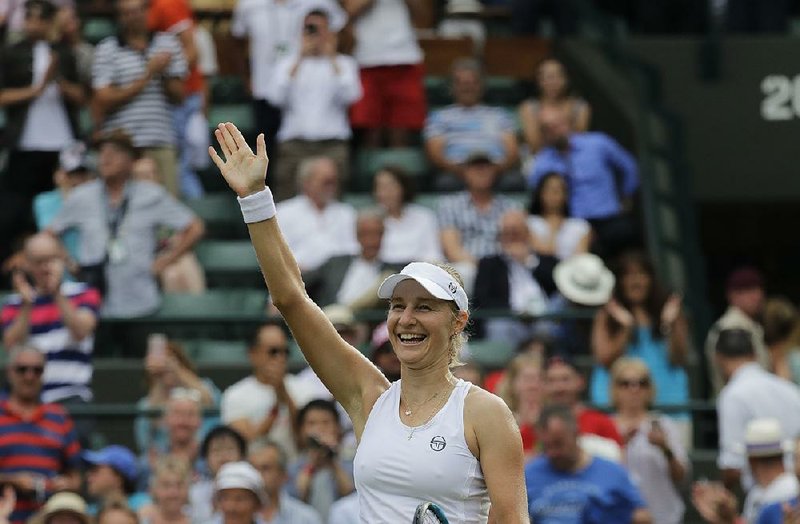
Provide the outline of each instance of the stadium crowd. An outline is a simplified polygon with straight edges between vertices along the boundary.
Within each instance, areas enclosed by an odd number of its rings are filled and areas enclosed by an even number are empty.
[[[535,95],[517,101],[516,114],[487,100],[485,66],[472,55],[452,62],[449,106],[427,106],[424,60],[411,20],[418,0],[239,0],[231,14],[230,33],[241,46],[237,56],[218,55],[208,32],[196,21],[186,0],[115,0],[116,31],[93,46],[83,39],[78,7],[70,0],[1,0],[0,11],[5,45],[0,56],[0,106],[5,110],[3,201],[4,263],[11,289],[0,312],[8,384],[0,402],[0,522],[21,523],[358,523],[353,461],[357,448],[350,420],[310,368],[289,372],[290,334],[266,299],[263,322],[246,342],[250,374],[224,389],[202,375],[181,343],[155,331],[142,341],[124,341],[144,363],[146,387],[132,431],[135,450],[114,443],[92,450],[97,422],[69,411],[98,402],[92,388],[95,335],[106,319],[145,319],[158,311],[163,293],[201,294],[209,287],[195,250],[207,227],[189,205],[207,192],[198,173],[208,168],[210,86],[220,61],[250,60],[242,69],[255,131],[265,133],[270,157],[267,181],[276,196],[279,222],[312,296],[345,340],[362,350],[391,381],[400,375],[385,325],[360,320],[359,314],[384,307],[376,292],[383,279],[412,261],[448,263],[462,274],[475,311],[494,312],[471,322],[474,342],[516,347],[504,364],[488,370],[466,349],[454,374],[501,396],[515,415],[527,461],[525,472],[530,516],[534,523],[681,523],[689,500],[706,522],[800,522],[800,448],[800,355],[796,346],[797,311],[786,298],[765,298],[764,276],[752,267],[740,267],[726,278],[727,310],[710,329],[703,351],[691,344],[690,321],[680,294],[663,287],[642,241],[640,173],[635,156],[610,135],[592,128],[592,106],[571,87],[566,66],[553,56],[542,60],[534,73]],[[689,364],[703,359],[717,404],[719,481],[692,481],[692,400],[705,392],[691,389]],[[402,147],[423,150],[432,169],[422,178],[393,163],[378,166],[370,176],[369,205],[357,208],[348,199],[358,187],[354,152]],[[452,21],[481,7],[477,2],[450,0],[445,11]],[[432,201],[417,200],[416,188],[431,189]],[[507,2],[521,9],[548,2]],[[343,54],[348,34],[356,44]]]

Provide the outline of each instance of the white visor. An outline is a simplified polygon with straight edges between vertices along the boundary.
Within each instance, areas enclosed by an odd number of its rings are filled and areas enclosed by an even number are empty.
[[[384,299],[391,299],[395,288],[400,282],[410,279],[414,280],[424,287],[434,297],[441,300],[454,301],[460,311],[468,311],[468,299],[466,293],[460,284],[446,271],[436,265],[424,262],[414,262],[405,266],[401,272],[390,276],[383,281],[378,291],[378,297]]]

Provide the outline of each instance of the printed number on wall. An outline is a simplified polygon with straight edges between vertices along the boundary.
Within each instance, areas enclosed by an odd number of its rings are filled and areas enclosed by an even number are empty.
[[[768,121],[783,121],[790,120],[794,118],[800,118],[800,74],[793,78],[783,75],[769,75],[762,80],[761,85],[761,90],[764,97],[761,104],[761,117]]]

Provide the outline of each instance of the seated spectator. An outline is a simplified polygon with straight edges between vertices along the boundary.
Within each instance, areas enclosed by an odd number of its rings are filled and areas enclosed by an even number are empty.
[[[190,465],[184,460],[176,456],[167,455],[158,462],[153,471],[153,477],[150,481],[150,493],[153,503],[142,508],[139,512],[141,524],[192,524],[189,504],[189,489],[192,472]]]
[[[569,201],[569,191],[566,179],[560,173],[552,172],[543,176],[533,192],[529,209],[528,225],[531,231],[533,246],[538,256],[554,257],[561,261],[576,255],[588,252],[591,239],[591,227],[586,220],[570,216]]]
[[[99,510],[96,517],[96,524],[140,524],[139,518],[134,510],[129,507],[124,498],[115,497],[106,502]]]
[[[315,157],[305,159],[298,168],[298,185],[301,190],[301,194],[278,204],[277,210],[283,234],[298,263],[302,272],[317,270],[330,258],[337,255],[350,255],[358,253],[358,245],[355,235],[356,211],[351,205],[337,201],[337,196],[339,189],[339,176],[335,162],[327,157]]]
[[[253,466],[245,461],[226,463],[219,471],[215,480],[215,501],[220,513],[207,524],[228,524],[263,523],[259,514],[268,503],[263,481],[260,474]]]
[[[763,321],[764,329],[764,339],[769,355],[773,373],[800,386],[800,347],[798,347],[798,321],[797,310],[790,301],[782,297],[767,299],[764,309]]]
[[[467,360],[463,364],[452,369],[453,376],[460,379],[487,390],[484,381],[485,372],[483,368],[479,363],[472,360]],[[398,371],[398,379],[399,377],[399,369]]]
[[[506,211],[500,218],[498,236],[500,248],[499,253],[483,257],[479,260],[475,280],[473,298],[475,307],[481,309],[491,309],[508,310],[515,316],[535,317],[545,312],[548,307],[548,297],[539,282],[540,276],[545,273],[544,278],[550,277],[546,274],[552,272],[552,263],[548,269],[546,263],[538,258],[533,250],[530,231],[526,221],[527,215],[523,210],[514,209]],[[505,342],[512,345],[516,345],[533,335],[539,328],[538,324],[527,319],[507,318],[490,318],[482,322],[483,335],[486,339]]]
[[[316,510],[311,506],[302,502],[287,493],[286,488],[287,478],[287,457],[279,445],[268,441],[255,447],[249,454],[249,461],[260,474],[263,481],[268,502],[261,511],[260,515],[264,522],[275,524],[322,524],[323,521]]]
[[[639,176],[635,158],[610,137],[602,132],[577,132],[571,127],[569,115],[563,110],[545,106],[539,112],[545,146],[538,155],[528,179],[529,187],[536,187],[545,174],[556,171],[563,174],[570,189],[570,209],[573,216],[589,220],[596,235],[596,248],[606,257],[614,256],[623,249],[635,246],[639,241],[639,226],[628,212],[632,205],[632,200],[639,186]]]
[[[271,104],[282,110],[281,125],[277,135],[279,160],[270,183],[276,201],[282,201],[295,195],[297,190],[296,175],[298,166],[305,158],[323,156],[334,159],[343,186],[349,179],[349,142],[351,131],[347,114],[349,106],[361,98],[362,92],[357,63],[352,57],[337,53],[337,35],[329,28],[329,16],[325,10],[315,8],[305,16],[302,32],[302,45],[297,55],[285,57],[277,63],[268,88],[268,98]]]
[[[396,167],[386,166],[377,171],[374,176],[373,195],[375,202],[382,208],[386,215],[384,221],[385,229],[381,244],[380,256],[382,260],[394,264],[406,264],[412,261],[440,262],[444,260],[439,235],[439,228],[435,214],[432,210],[414,203],[415,192],[412,179],[405,171]]]
[[[50,497],[40,511],[28,521],[31,524],[90,524],[91,520],[88,511],[87,505],[84,499],[76,493],[64,491],[55,494]]]
[[[770,369],[769,355],[764,342],[764,333],[761,321],[764,308],[764,283],[762,274],[756,269],[751,267],[743,267],[733,271],[727,278],[725,289],[728,307],[725,312],[711,327],[706,338],[705,351],[711,382],[714,388],[714,393],[718,394],[723,385],[723,381],[718,368],[715,364],[715,355],[717,338],[722,330],[738,328],[747,330],[751,333],[752,339],[758,362],[766,369]]]
[[[297,385],[295,377],[287,374],[287,363],[289,352],[288,341],[283,329],[278,324],[265,324],[258,329],[248,347],[248,354],[252,368],[252,374],[229,387],[223,393],[220,415],[223,423],[230,426],[244,437],[248,444],[269,438],[281,445],[291,460],[296,454],[294,427],[297,413],[296,403]]]
[[[80,445],[71,419],[61,405],[41,402],[42,376],[45,366],[45,356],[32,346],[17,346],[9,355],[7,363],[8,396],[0,401],[0,418],[3,422],[0,428],[0,483],[13,487],[16,493],[14,508],[9,518],[12,523],[24,523],[41,505],[47,495],[60,490],[78,490],[80,486]],[[31,446],[32,441],[39,445]]]
[[[538,97],[525,100],[519,105],[518,114],[522,129],[523,138],[531,153],[537,153],[543,145],[543,139],[541,133],[540,111],[546,107],[554,107],[563,111],[569,116],[571,128],[580,133],[588,131],[591,114],[591,108],[585,99],[572,93],[568,75],[564,64],[556,58],[551,57],[544,60],[537,67],[535,81]]]
[[[424,133],[426,151],[430,160],[437,169],[448,173],[461,175],[470,156],[477,150],[481,149],[486,152],[486,156],[495,167],[498,174],[506,172],[518,163],[518,150],[515,125],[512,117],[503,109],[482,104],[483,88],[483,71],[479,62],[471,58],[463,58],[454,62],[451,73],[451,85],[454,101],[453,105],[431,112],[426,123]]]
[[[590,398],[595,405],[608,407],[611,387],[609,371],[616,360],[623,356],[639,358],[645,362],[654,379],[656,405],[680,405],[689,402],[689,390],[688,377],[684,368],[688,352],[688,327],[682,308],[680,295],[666,293],[657,280],[652,264],[642,252],[628,252],[620,257],[615,270],[616,282],[612,298],[595,316],[592,333],[592,352],[596,363],[592,373]],[[686,414],[677,417],[688,423]]]
[[[210,378],[199,378],[193,364],[179,343],[165,340],[164,334],[151,334],[148,338],[148,346],[145,362],[146,381],[149,393],[137,402],[137,408],[141,411],[165,408],[172,392],[177,388],[198,391],[201,404],[203,408],[219,407],[221,393]],[[167,433],[162,424],[162,420],[149,415],[138,415],[134,421],[134,433],[139,451],[144,452],[152,447],[161,448],[165,447],[167,442]],[[214,416],[203,417],[201,433],[207,431],[218,423],[218,417]]]
[[[485,153],[475,151],[466,158],[463,175],[467,190],[450,195],[440,197],[437,211],[440,229],[441,242],[447,261],[454,265],[462,276],[469,290],[473,284],[478,262],[481,258],[498,253],[498,237],[500,218],[507,211],[517,207],[513,201],[504,196],[496,194],[493,188],[498,174],[498,168]]]
[[[586,522],[619,523],[650,523],[651,519],[644,501],[622,466],[602,458],[592,456],[582,450],[578,443],[578,424],[570,408],[554,405],[542,410],[537,428],[544,453],[526,465],[525,472],[530,518],[538,524],[578,524]]]
[[[792,498],[769,504],[764,506],[760,512],[757,524],[797,524],[800,520],[800,501],[797,496]],[[800,477],[800,439],[795,438],[793,443],[794,451],[794,475]]]
[[[515,348],[515,355],[528,355],[537,358],[540,362],[544,362],[546,355],[552,355],[552,341],[548,336],[541,334],[537,334],[520,342]],[[496,393],[498,386],[505,376],[506,371],[502,369],[490,373],[486,376],[483,387],[489,392]]]
[[[544,400],[542,369],[542,359],[526,354],[520,354],[513,358],[506,367],[506,372],[502,380],[498,385],[497,393],[506,403],[514,415],[522,436],[523,450],[527,456],[537,453],[537,443],[535,437],[535,428]]]
[[[147,494],[136,490],[136,485],[139,474],[136,457],[128,448],[118,445],[111,445],[96,451],[85,451],[82,459],[89,465],[86,474],[86,494],[94,501],[89,507],[89,513],[95,515],[110,501],[121,499],[127,502],[127,506],[135,512],[152,502]]]
[[[58,9],[55,20],[55,26],[56,40],[71,50],[75,58],[79,83],[87,89],[91,84],[91,74],[94,55],[94,46],[84,39],[82,31],[82,22],[74,6],[67,3]]]
[[[350,493],[354,489],[353,476],[353,463],[349,460],[343,460],[339,455],[341,439],[341,425],[335,403],[328,400],[317,399],[310,402],[300,410],[297,416],[298,439],[301,455],[289,466],[289,493],[315,508],[323,520],[327,520],[330,507],[336,500]]]
[[[200,455],[204,461],[205,468],[199,479],[193,481],[189,489],[189,504],[191,508],[192,523],[205,522],[212,518],[215,511],[213,506],[214,480],[221,467],[230,462],[238,462],[246,459],[247,444],[240,434],[228,426],[216,426],[207,433],[200,447]]]
[[[358,494],[356,491],[336,501],[331,507],[328,524],[352,524],[358,522],[360,517],[359,515],[360,509]]]
[[[372,334],[370,346],[370,359],[391,383],[400,379],[400,362],[392,347],[389,337],[388,328],[386,322],[383,322],[374,329]],[[466,365],[457,367],[454,371],[466,367]]]
[[[654,524],[680,524],[684,522],[685,508],[680,490],[689,473],[689,460],[680,430],[670,417],[647,412],[655,396],[655,387],[646,364],[642,360],[633,358],[620,358],[612,368],[611,402],[615,410],[614,420],[625,443],[624,462],[633,482],[640,490],[652,515]]]
[[[749,422],[756,418],[774,418],[778,420],[784,441],[800,434],[800,420],[796,415],[800,410],[800,392],[795,385],[764,370],[757,362],[751,333],[743,329],[722,330],[717,337],[715,363],[726,383],[717,398],[717,408],[719,435],[719,449],[718,464],[726,487],[733,490],[740,484],[747,491],[753,483],[745,456],[742,452],[745,442],[745,430]],[[787,467],[792,468],[791,456],[785,456]]]
[[[204,224],[188,208],[174,199],[161,187],[150,183],[131,180],[131,172],[136,153],[130,138],[120,132],[103,137],[99,144],[98,167],[101,179],[85,183],[71,192],[49,229],[59,234],[74,228],[80,232],[80,264],[83,275],[104,290],[103,316],[136,317],[150,314],[156,310],[160,301],[156,278],[171,264],[192,247],[203,234]],[[180,233],[173,249],[156,257],[156,228],[166,226]]]

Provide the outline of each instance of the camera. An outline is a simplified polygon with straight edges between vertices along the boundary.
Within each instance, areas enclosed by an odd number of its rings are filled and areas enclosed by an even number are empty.
[[[307,444],[309,449],[320,449],[324,451],[326,458],[332,458],[336,455],[336,451],[332,448],[324,444],[315,437],[313,436],[308,436],[307,440]]]

